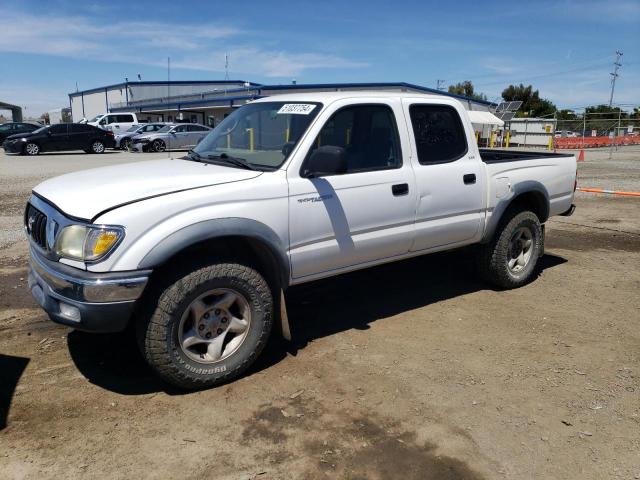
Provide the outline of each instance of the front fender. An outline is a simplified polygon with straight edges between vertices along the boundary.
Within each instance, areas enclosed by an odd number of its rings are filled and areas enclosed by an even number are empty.
[[[280,269],[279,274],[282,284],[287,285],[289,281],[290,269],[289,259],[286,254],[286,249],[275,232],[268,226],[255,220],[244,218],[222,218],[202,221],[182,228],[163,239],[157,244],[143,257],[138,266],[139,269],[152,269],[162,264],[176,254],[189,247],[205,241],[224,237],[235,236],[246,237],[263,243],[271,251],[278,263]]]

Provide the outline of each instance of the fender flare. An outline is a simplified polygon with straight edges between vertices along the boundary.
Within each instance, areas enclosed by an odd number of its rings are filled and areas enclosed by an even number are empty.
[[[550,198],[547,188],[541,183],[534,180],[527,180],[516,184],[511,187],[511,195],[501,200],[494,208],[490,219],[485,230],[485,235],[482,243],[488,243],[492,238],[497,228],[505,213],[518,198],[524,194],[530,193],[534,193],[539,200],[540,216],[540,223],[544,223],[548,219],[550,208]]]
[[[289,284],[290,270],[290,264],[285,248],[277,234],[268,226],[260,222],[251,219],[231,217],[218,219],[205,220],[182,228],[169,235],[158,243],[143,257],[138,266],[141,269],[151,269],[160,265],[176,254],[193,245],[206,241],[224,237],[235,236],[250,238],[259,242],[266,246],[272,254],[279,268],[278,277],[282,286],[286,288]]]

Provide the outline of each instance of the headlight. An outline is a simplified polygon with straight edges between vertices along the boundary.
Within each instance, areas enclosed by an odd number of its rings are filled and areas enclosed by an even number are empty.
[[[107,226],[95,226],[69,225],[62,230],[59,235],[56,242],[56,254],[62,257],[75,260],[92,262],[100,259],[108,255],[124,236],[124,231],[121,227]]]

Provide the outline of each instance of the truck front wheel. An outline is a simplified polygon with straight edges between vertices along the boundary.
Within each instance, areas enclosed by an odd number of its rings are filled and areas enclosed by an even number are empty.
[[[178,387],[190,389],[214,386],[237,377],[253,363],[266,344],[272,327],[273,309],[273,300],[270,288],[262,276],[252,268],[238,264],[224,263],[198,269],[179,279],[161,293],[156,309],[150,317],[142,322],[138,330],[139,340],[143,355],[154,370],[166,381]]]
[[[479,272],[485,280],[502,288],[510,289],[519,287],[530,281],[533,277],[538,259],[542,254],[543,246],[543,232],[538,217],[530,211],[524,211],[512,215],[500,224],[492,241],[485,245],[481,246],[479,254]]]

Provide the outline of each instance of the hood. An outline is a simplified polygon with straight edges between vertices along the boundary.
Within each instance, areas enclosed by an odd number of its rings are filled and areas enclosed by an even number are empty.
[[[261,172],[184,160],[165,160],[146,161],[87,170],[64,175],[46,181],[33,188],[34,192],[50,202],[67,215],[88,220],[92,219],[105,210],[147,198],[190,189],[245,180],[257,177]]]

